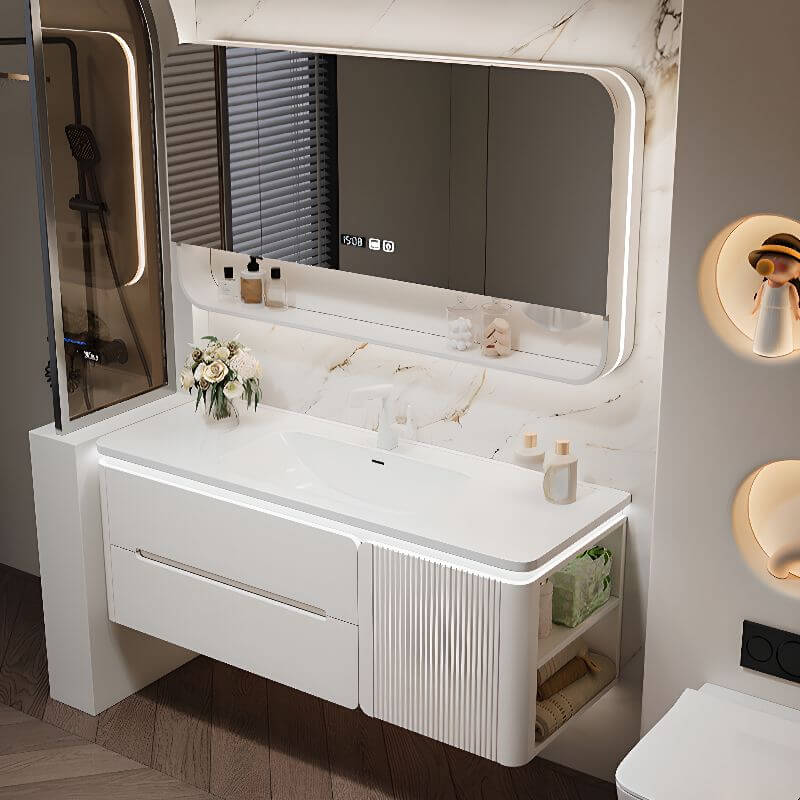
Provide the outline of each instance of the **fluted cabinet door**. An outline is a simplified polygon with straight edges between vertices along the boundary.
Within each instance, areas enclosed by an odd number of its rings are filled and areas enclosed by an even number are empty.
[[[497,760],[499,664],[500,581],[465,569],[378,545],[372,547],[373,616],[373,710],[376,717],[490,759]]]

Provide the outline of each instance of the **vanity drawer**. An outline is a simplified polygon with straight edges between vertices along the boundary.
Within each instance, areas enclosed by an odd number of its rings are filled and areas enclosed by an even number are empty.
[[[344,706],[354,709],[358,703],[358,626],[297,608],[180,568],[149,559],[129,550],[110,546],[111,618],[115,622]]]
[[[132,551],[142,551],[210,573],[319,610],[329,617],[357,624],[357,541],[352,537],[283,508],[159,472],[105,459],[101,461],[105,533],[108,543]]]

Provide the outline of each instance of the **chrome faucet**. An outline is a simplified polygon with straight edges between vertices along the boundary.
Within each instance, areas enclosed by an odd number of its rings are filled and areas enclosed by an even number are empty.
[[[355,407],[364,407],[367,402],[380,400],[381,404],[377,433],[377,448],[389,451],[397,448],[399,440],[398,427],[395,423],[393,388],[392,384],[386,383],[360,388],[353,391],[350,396],[350,406]]]

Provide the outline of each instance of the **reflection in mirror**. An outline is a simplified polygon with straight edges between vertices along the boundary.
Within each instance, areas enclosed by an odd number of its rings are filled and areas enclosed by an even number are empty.
[[[64,338],[70,420],[167,384],[167,378],[160,241],[154,147],[149,42],[139,6],[134,0],[109,0],[103,4],[41,0],[47,111]]]
[[[518,301],[602,317],[606,312],[611,184],[615,116],[608,90],[591,76],[577,73],[237,48],[183,45],[169,56],[164,70],[172,237],[175,241]],[[558,323],[573,327],[577,316]]]

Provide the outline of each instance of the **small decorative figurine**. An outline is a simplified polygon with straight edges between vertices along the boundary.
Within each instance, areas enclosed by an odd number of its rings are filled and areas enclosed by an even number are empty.
[[[471,319],[461,316],[454,319],[449,320],[447,342],[451,348],[461,351],[468,350],[473,341],[473,331]]]
[[[793,327],[795,321],[800,319],[800,239],[790,234],[782,233],[767,238],[761,248],[750,253],[748,258],[750,265],[765,279],[756,294],[753,314],[758,314],[753,346],[754,353],[768,357],[777,357],[791,354],[794,349]]]

